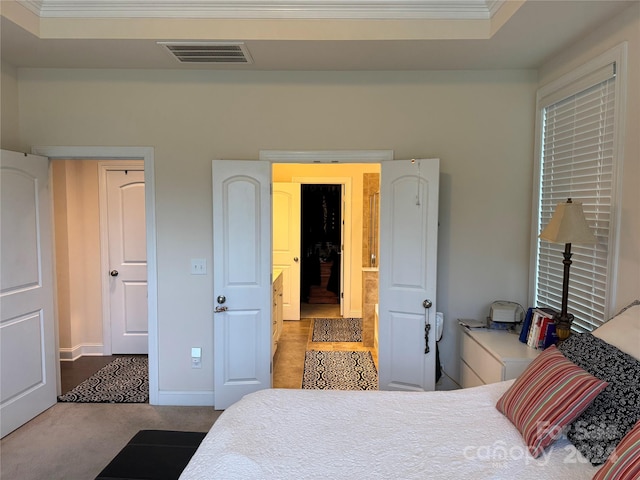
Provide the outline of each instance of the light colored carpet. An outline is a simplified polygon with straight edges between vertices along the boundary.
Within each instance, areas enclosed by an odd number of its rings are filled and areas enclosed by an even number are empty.
[[[93,480],[100,472],[140,429],[154,429],[207,432],[222,412],[209,407],[152,406],[147,404],[94,404],[59,403],[4,438],[0,442],[0,479],[5,480]]]

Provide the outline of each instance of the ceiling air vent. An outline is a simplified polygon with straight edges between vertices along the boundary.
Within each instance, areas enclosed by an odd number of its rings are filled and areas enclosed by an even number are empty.
[[[244,43],[242,42],[158,42],[158,44],[166,48],[172,56],[182,63],[213,64],[249,64],[253,63],[252,59]]]

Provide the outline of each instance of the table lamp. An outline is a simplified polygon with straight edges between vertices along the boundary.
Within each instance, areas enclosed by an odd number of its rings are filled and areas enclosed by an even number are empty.
[[[591,245],[598,243],[586,220],[581,203],[575,203],[569,198],[566,203],[558,203],[555,211],[550,221],[540,234],[538,238],[554,243],[565,244],[564,257],[563,263],[564,267],[561,307],[561,312],[554,315],[554,322],[556,326],[556,331],[559,342],[569,337],[571,324],[575,316],[567,313],[569,274],[572,253],[571,252],[571,243]]]

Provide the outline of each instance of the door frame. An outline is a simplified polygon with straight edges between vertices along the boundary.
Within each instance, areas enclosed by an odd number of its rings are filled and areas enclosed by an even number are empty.
[[[348,163],[379,163],[386,161],[394,160],[394,150],[316,150],[312,151],[262,150],[258,153],[260,160],[268,161],[272,164],[277,163],[292,163],[309,164],[318,163],[325,164]],[[345,245],[352,241],[351,218],[351,179],[347,177],[319,177],[297,176],[291,180],[298,183],[315,184],[319,183],[336,184],[345,184],[345,197],[343,201],[349,201],[349,208],[346,209],[343,228],[344,241]],[[344,259],[345,270],[343,279],[344,283],[341,288],[351,282],[351,252],[348,248],[349,259],[345,254]],[[340,304],[345,315],[351,315],[351,297],[345,293]],[[349,221],[347,223],[347,212]]]
[[[351,305],[352,249],[351,250],[352,234],[352,192],[351,177],[330,176],[326,177],[314,177],[306,176],[302,177],[294,176],[291,181],[302,185],[306,184],[310,185],[312,184],[341,185],[344,190],[344,198],[341,197],[341,210],[343,205],[347,205],[342,218],[341,233],[344,245],[341,245],[341,250],[342,262],[345,267],[341,269],[340,276],[340,293],[339,298],[340,312],[342,316],[350,317],[354,316]]]
[[[154,147],[103,147],[81,146],[36,146],[31,149],[33,154],[45,156],[51,159],[91,159],[115,161],[128,160],[144,160],[146,241],[147,247],[147,275],[149,350],[148,356],[149,366],[149,404],[154,405],[159,404],[159,393],[158,362],[159,358],[158,345],[157,303],[158,296],[157,281],[157,267],[155,193]],[[58,317],[54,315],[56,332],[58,328]],[[58,294],[54,284],[54,295]]]
[[[110,285],[110,277],[106,274],[110,271],[109,250],[109,236],[107,212],[107,172],[115,170],[144,170],[144,163],[139,160],[102,160],[98,161],[98,176],[100,227],[100,249],[102,281],[102,311],[103,355],[112,355],[111,324]],[[146,197],[145,199],[145,213],[146,211]]]

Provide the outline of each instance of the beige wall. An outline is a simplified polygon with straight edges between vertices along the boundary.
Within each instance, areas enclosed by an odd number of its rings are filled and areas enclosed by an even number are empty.
[[[67,221],[67,190],[66,186],[67,180],[66,163],[62,161],[54,161],[51,166],[53,201],[54,210],[53,214],[55,253],[56,306],[58,322],[59,349],[69,349],[73,344],[73,337],[70,318],[70,290],[69,246]]]
[[[619,240],[619,258],[616,282],[617,289],[614,301],[614,312],[627,305],[633,300],[640,298],[640,188],[640,113],[640,2],[635,4],[599,29],[561,54],[547,62],[540,71],[540,84],[544,85],[624,41],[628,42],[626,116],[626,134],[624,144],[624,157],[622,183],[620,231]]]
[[[56,258],[57,309],[61,358],[70,359],[83,354],[102,353],[103,340],[100,250],[99,196],[98,191],[98,162],[94,160],[53,160],[52,165],[52,180],[54,200],[54,219]]]
[[[19,132],[18,85],[17,74],[17,69],[3,61],[0,64],[0,148],[8,150],[12,150],[16,151],[20,149]]]
[[[371,72],[252,72],[25,69],[19,70],[21,147],[27,149],[35,145],[79,145],[154,146],[157,225],[159,388],[164,391],[210,391],[213,387],[212,277],[189,275],[190,258],[212,258],[211,159],[258,158],[260,150],[394,149],[396,158],[435,157],[441,158],[437,310],[444,312],[447,323],[440,351],[446,369],[455,375],[457,362],[456,319],[460,317],[484,317],[492,300],[505,299],[527,303],[535,94],[538,74],[532,71]],[[203,347],[203,369],[190,369],[190,347]]]

